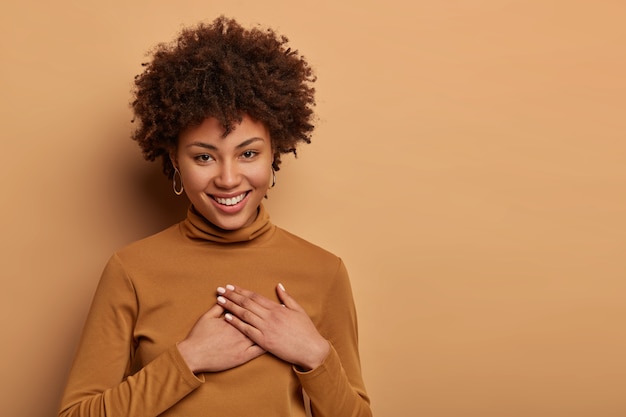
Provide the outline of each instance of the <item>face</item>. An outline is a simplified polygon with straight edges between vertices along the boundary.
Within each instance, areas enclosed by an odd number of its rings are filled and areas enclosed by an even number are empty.
[[[208,220],[223,230],[236,230],[249,225],[255,220],[258,208],[270,185],[272,174],[272,150],[269,132],[263,124],[245,116],[240,124],[224,138],[224,129],[215,118],[206,118],[200,125],[187,129],[180,134],[176,151],[171,157],[174,164],[180,171],[185,191],[192,204]]]

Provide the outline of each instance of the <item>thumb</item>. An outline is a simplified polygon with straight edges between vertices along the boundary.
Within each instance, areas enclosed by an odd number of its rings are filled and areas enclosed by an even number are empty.
[[[218,318],[223,314],[225,310],[224,309],[221,305],[217,304],[214,304],[205,314],[207,315],[214,318]]]
[[[296,300],[287,293],[282,283],[279,283],[276,290],[279,298],[282,303],[288,308],[299,311],[304,311],[302,307],[296,302]]]

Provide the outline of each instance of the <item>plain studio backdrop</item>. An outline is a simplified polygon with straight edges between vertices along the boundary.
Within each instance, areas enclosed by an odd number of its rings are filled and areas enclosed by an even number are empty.
[[[480,0],[471,1],[209,1],[6,1],[0,6],[1,228],[1,416],[54,416],[89,305],[103,265],[115,249],[161,229],[185,216],[186,198],[174,196],[158,165],[145,163],[131,139],[130,89],[147,53],[156,43],[173,39],[182,27],[225,14],[249,25],[257,23],[277,29],[311,62],[318,76],[318,127],[311,145],[302,148],[298,159],[288,157],[266,204],[275,223],[342,256],[349,269],[358,309],[363,372],[375,417],[450,416],[621,417],[626,415],[626,45],[626,5],[620,1]]]

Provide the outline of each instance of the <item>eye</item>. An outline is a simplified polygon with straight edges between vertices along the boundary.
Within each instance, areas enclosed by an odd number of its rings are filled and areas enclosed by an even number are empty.
[[[199,162],[208,162],[212,160],[213,159],[211,155],[207,154],[202,154],[195,156],[195,158],[194,159]]]
[[[245,159],[251,159],[255,157],[258,153],[257,151],[251,150],[247,150],[242,153],[242,157]]]

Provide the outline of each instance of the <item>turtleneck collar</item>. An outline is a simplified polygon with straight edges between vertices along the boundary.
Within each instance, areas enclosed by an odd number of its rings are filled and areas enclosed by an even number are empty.
[[[188,209],[187,218],[181,222],[181,229],[184,235],[192,239],[197,239],[220,243],[231,243],[251,241],[268,232],[276,227],[270,221],[269,215],[262,204],[259,207],[257,216],[253,223],[240,229],[230,231],[221,229],[211,223],[207,220],[197,211],[193,205]]]

